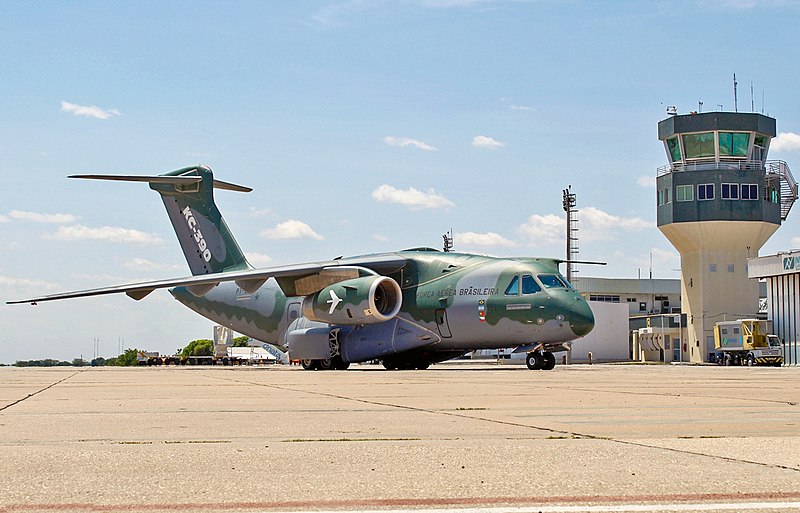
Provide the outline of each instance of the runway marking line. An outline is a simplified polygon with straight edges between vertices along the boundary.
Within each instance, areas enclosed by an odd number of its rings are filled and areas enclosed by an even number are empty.
[[[168,511],[223,511],[242,510],[267,511],[271,513],[292,513],[300,511],[311,511],[315,513],[339,513],[348,512],[371,513],[572,513],[649,512],[734,511],[800,510],[800,491],[794,492],[668,494],[660,495],[624,496],[491,497],[374,499],[241,502],[111,504],[65,503],[17,504],[0,506],[0,513],[52,511],[127,512]]]

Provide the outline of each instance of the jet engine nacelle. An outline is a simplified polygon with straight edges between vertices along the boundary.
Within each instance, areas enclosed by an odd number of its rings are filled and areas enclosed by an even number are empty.
[[[315,294],[304,297],[302,306],[303,314],[307,319],[320,322],[339,325],[357,325],[374,324],[388,321],[395,317],[400,310],[402,303],[402,293],[399,284],[391,278],[384,276],[366,276],[339,282],[324,288]]]

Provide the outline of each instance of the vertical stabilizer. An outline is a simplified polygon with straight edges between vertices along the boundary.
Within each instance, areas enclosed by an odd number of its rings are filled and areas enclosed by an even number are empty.
[[[203,166],[193,166],[168,173],[162,176],[189,177],[197,177],[201,179],[193,183],[150,183],[150,188],[158,192],[161,196],[193,276],[224,271],[245,269],[250,267],[215,203],[213,195],[214,183],[213,174],[210,168]]]
[[[84,178],[123,181],[148,182],[151,188],[160,194],[193,276],[227,271],[247,269],[251,267],[246,260],[244,255],[214,202],[213,189],[217,188],[242,192],[251,192],[249,188],[225,182],[214,180],[212,170],[206,166],[198,165],[177,170],[158,176],[80,175],[73,175],[72,178]]]

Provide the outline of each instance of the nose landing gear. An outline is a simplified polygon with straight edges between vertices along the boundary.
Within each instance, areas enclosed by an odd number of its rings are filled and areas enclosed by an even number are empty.
[[[533,351],[526,354],[526,365],[531,370],[552,370],[555,366],[556,360],[554,354],[548,351]]]

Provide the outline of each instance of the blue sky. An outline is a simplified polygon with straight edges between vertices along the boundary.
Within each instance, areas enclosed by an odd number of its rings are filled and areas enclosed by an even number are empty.
[[[454,229],[456,250],[501,255],[564,256],[561,190],[571,184],[580,208],[580,258],[610,262],[607,267],[580,267],[583,276],[646,277],[652,256],[654,277],[678,279],[679,256],[655,226],[655,172],[667,159],[656,132],[668,104],[679,110],[733,110],[733,72],[739,81],[739,110],[750,111],[752,81],[754,108],[776,118],[779,134],[769,158],[786,160],[800,177],[800,68],[796,54],[798,1],[718,1],[620,2],[464,0],[333,0],[278,2],[54,2],[3,2],[0,6],[0,175],[0,300],[189,273],[158,197],[144,185],[67,180],[71,173],[161,173],[200,162],[213,167],[218,178],[254,187],[252,194],[218,191],[217,203],[253,264],[264,266],[421,246],[440,247],[443,232]],[[170,352],[192,339],[211,337],[211,323],[186,310],[162,290],[137,303],[123,296],[57,302],[33,307],[0,305],[0,362],[49,357],[68,359],[95,355],[113,356],[121,345]],[[799,213],[795,211],[761,251],[762,255],[800,247]]]

